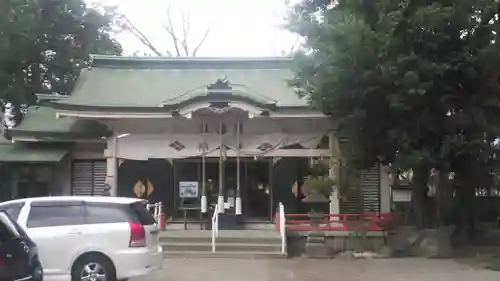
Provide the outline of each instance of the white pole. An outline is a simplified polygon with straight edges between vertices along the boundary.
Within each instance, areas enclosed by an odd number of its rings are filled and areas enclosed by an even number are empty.
[[[235,214],[237,215],[241,215],[242,213],[241,191],[240,180],[241,175],[240,174],[240,121],[238,118],[237,123],[236,136],[237,142],[236,140],[237,162],[237,186],[236,195],[235,210]]]
[[[208,205],[206,191],[206,160],[205,156],[206,152],[205,127],[205,122],[203,119],[202,124],[203,143],[202,146],[202,187],[201,208],[201,212],[203,213],[207,213],[208,209]]]
[[[118,141],[119,135],[115,135],[113,139],[113,157],[112,162],[113,162],[112,166],[112,170],[111,174],[112,174],[111,182],[107,182],[111,186],[110,195],[113,196],[117,196],[118,192],[117,190],[118,186],[118,173],[119,167],[118,169],[119,161],[117,156],[118,150]]]

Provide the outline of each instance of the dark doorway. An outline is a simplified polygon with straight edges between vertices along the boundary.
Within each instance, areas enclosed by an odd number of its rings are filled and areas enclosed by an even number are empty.
[[[118,196],[142,198],[147,200],[152,203],[158,202],[162,202],[164,206],[164,211],[167,218],[172,216],[174,211],[174,199],[173,176],[173,167],[169,161],[164,159],[151,159],[147,160],[121,160],[118,171]]]
[[[242,185],[244,189],[243,196],[243,213],[247,221],[270,221],[272,216],[271,205],[272,192],[270,174],[270,166],[271,162],[266,160],[250,160],[243,163],[242,162],[245,173],[242,177]]]
[[[38,197],[49,196],[50,192],[49,191],[49,187],[48,182],[32,181],[22,181],[18,183],[18,198],[23,198]]]
[[[275,212],[280,202],[284,204],[286,214],[287,213],[307,213],[307,207],[302,203],[303,195],[301,189],[302,184],[307,172],[309,164],[309,158],[291,157],[284,157],[274,163],[272,169],[272,175],[273,197],[272,199],[273,203],[273,210]],[[293,189],[295,183],[298,188],[294,193]]]

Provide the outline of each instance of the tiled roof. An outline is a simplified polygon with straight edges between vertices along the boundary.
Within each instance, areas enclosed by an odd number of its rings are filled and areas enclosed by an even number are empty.
[[[39,139],[51,137],[56,137],[62,139],[66,138],[70,139],[79,138],[95,138],[99,139],[102,137],[109,136],[110,133],[106,126],[95,121],[91,120],[83,120],[68,118],[56,118],[56,110],[46,106],[32,106],[28,108],[28,112],[20,125],[7,131],[11,137],[29,137]]]
[[[204,95],[206,87],[214,83],[219,79],[225,78],[239,95],[258,102],[266,102],[273,101],[277,107],[307,107],[307,101],[298,97],[293,88],[289,87],[288,81],[293,75],[290,69],[291,59],[285,58],[138,58],[95,56],[91,68],[83,70],[75,88],[68,98],[54,102],[54,107],[62,109],[75,108],[85,109],[100,108],[129,108],[158,109],[172,101],[183,100],[190,97]]]

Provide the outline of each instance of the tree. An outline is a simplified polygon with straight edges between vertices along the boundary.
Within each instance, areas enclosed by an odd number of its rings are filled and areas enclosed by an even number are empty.
[[[180,20],[181,28],[177,27],[172,12],[172,6],[168,6],[166,10],[166,21],[162,25],[163,30],[165,31],[172,45],[172,49],[169,49],[162,51],[149,39],[147,35],[130,20],[126,15],[122,14],[119,20],[122,29],[129,32],[154,54],[158,56],[194,57],[197,56],[198,52],[205,42],[210,32],[210,28],[206,28],[200,40],[194,43],[189,41],[191,29],[191,23],[190,14],[181,9],[180,12]]]
[[[111,27],[113,14],[111,10],[104,10],[100,11],[86,6],[84,0],[4,0],[0,5],[0,91],[4,103],[12,103],[18,122],[21,117],[20,111],[22,106],[33,104],[36,100],[34,94],[41,92],[51,92],[61,94],[68,94],[73,87],[82,67],[86,66],[89,60],[89,54],[101,54],[120,55],[122,51],[121,46],[112,38]]]
[[[423,214],[422,203],[426,200],[427,186],[431,169],[435,171],[434,175],[440,179],[436,198],[439,206],[437,214],[440,225],[471,222],[475,186],[489,182],[478,179],[489,178],[497,158],[493,142],[498,135],[500,91],[498,85],[500,55],[496,38],[499,30],[498,3],[493,0],[477,1],[467,0],[442,1],[415,0],[411,1],[373,0],[347,1],[305,0],[295,5],[289,28],[305,38],[304,50],[296,55],[297,69],[293,84],[301,89],[301,94],[309,95],[312,104],[338,120],[340,130],[348,133],[353,146],[365,166],[378,162],[407,166],[413,170],[414,201],[418,214]],[[461,216],[451,216],[457,212],[451,212],[453,204],[461,204]],[[419,224],[425,227],[425,218],[420,218]],[[455,198],[456,202],[442,201],[447,198]],[[453,190],[458,196],[448,196]]]

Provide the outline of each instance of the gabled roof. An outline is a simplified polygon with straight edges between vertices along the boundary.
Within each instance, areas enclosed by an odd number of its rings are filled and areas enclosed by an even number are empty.
[[[62,110],[77,111],[128,111],[165,112],[207,98],[207,88],[221,79],[226,79],[231,88],[229,95],[216,97],[218,98],[242,100],[261,107],[289,108],[308,108],[307,101],[300,99],[288,84],[288,79],[292,78],[291,58],[165,58],[151,57],[145,58],[131,57],[93,56],[93,61],[90,68],[83,70],[75,88],[69,98],[52,102],[54,108]]]

